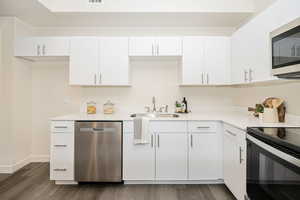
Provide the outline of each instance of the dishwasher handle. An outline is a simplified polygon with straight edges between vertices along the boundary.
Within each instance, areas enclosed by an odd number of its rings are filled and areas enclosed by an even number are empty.
[[[85,133],[99,133],[110,132],[114,132],[117,130],[114,128],[80,128],[80,132]]]

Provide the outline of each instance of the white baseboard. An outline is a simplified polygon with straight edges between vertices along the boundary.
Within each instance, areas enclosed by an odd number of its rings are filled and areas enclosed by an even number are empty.
[[[33,155],[29,156],[31,157],[31,162],[34,162],[32,163],[37,162],[49,162],[50,160],[50,156],[48,155]]]
[[[74,181],[55,181],[55,184],[58,185],[78,185],[78,182]]]
[[[130,181],[126,181],[125,179],[124,184],[156,184],[224,184],[224,181],[222,180],[195,180],[197,181],[191,180],[181,180],[163,181],[142,181],[144,180],[138,181],[134,181],[136,180]]]
[[[9,174],[11,174],[17,171],[30,163],[39,162],[49,162],[50,158],[49,155],[31,155],[26,158],[15,163],[16,164],[8,165],[0,165],[0,173]]]
[[[13,173],[12,166],[10,165],[0,165],[0,174],[9,174]]]

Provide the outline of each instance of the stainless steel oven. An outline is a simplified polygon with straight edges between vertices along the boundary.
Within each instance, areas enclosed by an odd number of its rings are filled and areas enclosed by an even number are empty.
[[[300,139],[300,129],[296,128],[250,128],[249,127],[247,137],[247,198],[251,200],[300,200],[300,153],[299,149]]]

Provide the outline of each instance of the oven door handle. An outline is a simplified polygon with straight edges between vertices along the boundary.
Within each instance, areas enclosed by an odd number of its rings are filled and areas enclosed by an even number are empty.
[[[284,160],[298,167],[300,167],[300,159],[294,157],[275,148],[263,142],[248,134],[247,137],[247,139],[254,143],[265,150]]]

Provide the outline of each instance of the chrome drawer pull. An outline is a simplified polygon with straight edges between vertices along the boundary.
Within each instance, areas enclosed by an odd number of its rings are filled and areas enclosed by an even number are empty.
[[[67,145],[54,145],[54,147],[67,147]]]
[[[228,130],[226,130],[227,133],[233,136],[238,136],[236,134]]]
[[[243,150],[242,147],[239,147],[239,156],[240,164],[245,160],[242,158],[242,154]]]
[[[67,171],[67,169],[63,168],[65,169],[54,169],[54,171]]]
[[[55,126],[54,128],[61,129],[65,129],[69,127],[65,126]]]
[[[207,129],[211,127],[208,126],[199,126],[201,127],[197,127],[197,129]]]

